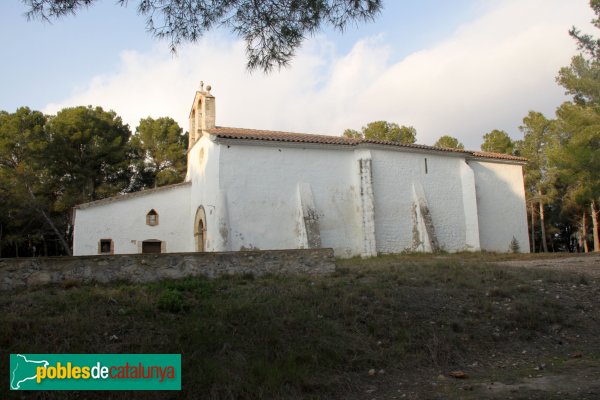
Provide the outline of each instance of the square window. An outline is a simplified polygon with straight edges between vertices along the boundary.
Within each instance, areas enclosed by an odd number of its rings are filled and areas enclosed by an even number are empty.
[[[99,254],[113,254],[113,243],[112,239],[101,239],[99,243]]]

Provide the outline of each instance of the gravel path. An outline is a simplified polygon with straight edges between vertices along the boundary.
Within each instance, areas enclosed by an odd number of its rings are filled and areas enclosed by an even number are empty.
[[[600,279],[600,254],[595,253],[593,254],[589,254],[570,257],[550,258],[530,260],[507,261],[495,262],[494,264],[505,266],[517,267],[550,269],[578,273],[583,273]]]

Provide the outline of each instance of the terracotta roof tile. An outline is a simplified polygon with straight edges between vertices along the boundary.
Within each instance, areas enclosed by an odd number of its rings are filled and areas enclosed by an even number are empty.
[[[260,130],[239,128],[221,127],[217,127],[206,131],[220,138],[238,139],[271,141],[290,142],[329,144],[354,145],[360,143],[361,139],[352,139],[339,136],[331,136],[275,131]]]
[[[429,151],[458,153],[468,155],[479,158],[485,158],[509,160],[513,161],[526,162],[525,158],[505,154],[437,147],[418,144],[407,144],[395,142],[348,138],[341,136],[333,136],[277,131],[224,127],[214,127],[216,128],[205,130],[210,134],[222,138],[228,139],[251,140],[301,143],[328,144],[355,146],[361,144],[374,144],[387,146],[402,147]]]
[[[489,152],[479,151],[470,151],[471,155],[475,157],[487,158],[502,159],[508,160],[517,161],[527,162],[529,160],[527,158],[500,153]]]
[[[402,147],[434,151],[449,152],[465,154],[469,154],[472,152],[468,151],[459,149],[440,147],[431,146],[418,144],[409,144],[396,142],[386,141],[371,140],[367,139],[363,139],[360,143],[365,143],[382,145],[386,145],[398,147]]]

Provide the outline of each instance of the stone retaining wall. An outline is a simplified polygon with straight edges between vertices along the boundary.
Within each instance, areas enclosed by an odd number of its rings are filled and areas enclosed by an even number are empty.
[[[144,254],[67,257],[29,258],[10,258],[0,259],[0,290],[7,290],[51,284],[61,284],[66,282],[81,283],[106,283],[114,281],[125,281],[139,283],[201,275],[209,277],[215,277],[225,275],[250,273],[258,276],[269,273],[278,274],[327,274],[335,271],[335,261],[332,249],[304,249],[298,250],[247,251],[233,252]]]

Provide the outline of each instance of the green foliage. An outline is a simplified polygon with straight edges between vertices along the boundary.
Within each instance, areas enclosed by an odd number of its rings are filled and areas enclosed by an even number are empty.
[[[586,59],[583,55],[577,55],[572,58],[570,66],[561,68],[557,77],[557,82],[566,89],[566,94],[572,95],[575,103],[580,105],[593,104],[600,104],[600,62],[594,59],[590,60]]]
[[[513,253],[519,253],[520,251],[520,245],[517,239],[513,236],[511,241],[509,245],[509,250]]]
[[[600,194],[600,179],[598,175],[600,168],[600,113],[593,107],[579,105],[571,103],[564,103],[557,111],[557,127],[559,131],[559,145],[553,147],[549,153],[550,160],[555,165],[558,176],[570,189],[571,195],[576,202],[582,205],[588,203],[593,199],[597,199]]]
[[[557,146],[558,142],[558,138],[557,125],[556,121],[548,120],[542,113],[530,111],[528,115],[523,118],[523,125],[519,127],[524,136],[522,140],[515,142],[515,153],[528,159],[528,163],[524,166],[525,186],[529,199],[543,199],[546,203],[553,197],[557,195],[555,188],[556,178],[556,171],[551,164],[548,155],[551,150]]]
[[[535,204],[540,206],[540,210],[528,210],[533,221],[539,212],[542,241],[544,245],[544,214],[549,215],[548,228],[553,237],[562,236],[567,248],[574,250],[570,244],[574,233],[579,231],[580,236],[587,237],[589,232],[582,232],[585,222],[585,213],[590,205],[598,201],[600,194],[600,116],[600,40],[589,34],[583,34],[575,27],[568,32],[576,41],[581,53],[572,57],[570,65],[560,69],[556,81],[566,89],[566,93],[572,96],[572,101],[563,103],[556,111],[556,120],[548,120],[540,113],[531,111],[523,120],[523,124],[520,128],[524,135],[523,140],[514,143],[515,153],[528,159],[528,164],[524,166],[526,191],[531,207]],[[596,28],[600,28],[600,0],[591,0],[590,5],[596,16],[592,22]],[[597,227],[593,227],[594,236],[598,236]],[[533,234],[535,239],[535,229],[531,227]]]
[[[587,34],[583,34],[576,28],[574,27],[570,29],[569,34],[576,40],[579,49],[595,59],[600,59],[600,39],[596,39],[591,35]],[[597,17],[591,21],[596,28],[600,29],[600,0],[590,0],[590,6]]]
[[[341,32],[350,24],[372,20],[380,11],[382,7],[381,0],[294,0],[223,1],[201,0],[138,0],[138,12],[146,18],[146,28],[154,37],[168,39],[174,51],[183,42],[195,42],[214,27],[227,26],[237,35],[245,40],[249,69],[259,68],[266,72],[276,67],[286,66],[293,57],[296,50],[306,38],[316,33],[326,24]],[[29,7],[28,18],[37,17],[44,20],[57,19],[65,15],[74,14],[91,5],[95,0],[23,0]],[[123,7],[128,4],[128,0],[116,0]]]
[[[551,148],[556,146],[557,140],[556,122],[547,119],[542,113],[531,111],[523,120],[523,125],[519,127],[524,136],[522,140],[514,141],[515,153],[528,159],[528,163],[524,167],[524,172],[526,196],[530,205],[528,212],[531,213],[531,208],[538,206],[546,209],[558,195],[556,187],[556,171],[549,162],[548,154]],[[540,228],[541,244],[543,251],[547,251],[546,219],[544,214],[540,213]],[[531,242],[533,250],[535,250],[535,226],[533,226]]]
[[[506,154],[512,154],[514,146],[512,140],[509,136],[505,131],[495,129],[490,132],[485,134],[483,137],[484,141],[481,146],[481,150],[489,152],[501,153]]]
[[[155,119],[149,117],[141,120],[135,134],[131,139],[131,145],[135,155],[136,177],[134,183],[135,191],[143,188],[161,186],[181,182],[185,178],[186,170],[187,133],[183,136],[181,127],[171,118],[166,117]]]
[[[464,145],[456,138],[448,135],[444,135],[438,139],[434,145],[436,147],[449,148],[456,149],[460,149],[460,150],[464,149]]]
[[[67,210],[77,204],[112,196],[128,188],[131,177],[129,158],[130,154],[129,139],[131,132],[114,111],[105,111],[100,107],[80,106],[60,110],[56,116],[50,119],[46,128],[49,139],[48,147],[45,157],[51,174],[56,180],[57,185],[62,194],[58,206],[63,210]]]
[[[11,255],[49,255],[70,254],[71,208],[77,204],[117,194],[129,188],[131,177],[131,151],[128,143],[130,135],[129,129],[114,112],[106,112],[98,107],[75,107],[61,110],[56,116],[48,117],[37,111],[22,107],[14,113],[0,112],[0,193],[3,199],[0,205],[0,253],[10,245]],[[63,250],[58,250],[55,243],[59,243]]]
[[[343,136],[348,138],[355,139],[362,139],[363,137],[362,133],[356,130],[352,129],[347,129],[343,132]]]
[[[4,167],[17,169],[20,163],[30,159],[32,154],[38,154],[40,150],[44,147],[45,136],[44,131],[44,126],[46,122],[46,116],[37,111],[33,111],[26,107],[21,107],[14,113],[10,114],[4,111],[0,112],[0,166]]]
[[[14,113],[0,112],[0,211],[0,253],[7,255],[57,255],[70,253],[69,243],[72,230],[71,210],[75,205],[134,190],[182,181],[185,177],[187,136],[172,118],[142,119],[134,137],[128,127],[114,111],[105,111],[100,107],[82,107],[64,108],[54,116],[49,117],[27,108],[20,108]],[[62,251],[53,246],[52,241],[60,243]]]
[[[392,123],[385,121],[375,121],[369,123],[361,129],[361,132],[351,129],[346,129],[343,134],[345,137],[357,139],[362,139],[374,141],[380,141],[395,142],[407,144],[411,144],[416,142],[416,129],[411,126],[400,126],[396,123]]]
[[[547,150],[555,144],[555,131],[553,131],[553,122],[547,119],[542,113],[530,111],[528,115],[523,118],[523,125],[519,127],[524,136],[522,140],[515,142],[515,152],[521,156],[527,158],[528,163],[525,167],[526,186],[534,188],[542,181],[547,178],[548,166]],[[532,188],[532,193],[536,190]]]
[[[579,49],[583,52],[573,57],[569,66],[561,68],[557,77],[557,82],[567,90],[567,94],[572,95],[575,103],[579,105],[600,105],[600,39],[595,38],[589,34],[582,34],[577,28],[573,27],[568,33],[576,40]],[[589,4],[597,17],[591,21],[596,28],[600,28],[600,0],[591,0]]]
[[[173,289],[165,289],[158,298],[157,302],[157,306],[160,310],[173,313],[178,313],[182,311],[187,308],[181,291]]]
[[[0,112],[0,199],[0,257],[8,244],[14,251],[13,255],[19,255],[19,248],[26,247],[31,253],[33,248],[41,243],[44,237],[53,236],[51,230],[44,218],[43,213],[52,218],[53,222],[60,225],[61,221],[52,211],[52,203],[54,196],[43,156],[47,148],[47,138],[44,128],[47,118],[41,113],[22,106],[14,113]],[[22,249],[23,254],[28,250]]]
[[[575,38],[582,53],[572,58],[570,65],[561,69],[556,81],[562,85],[573,98],[573,102],[566,102],[557,109],[556,114],[557,145],[551,148],[548,153],[549,160],[555,168],[557,179],[562,191],[561,213],[564,218],[570,218],[574,224],[581,221],[582,215],[589,204],[598,200],[600,196],[600,177],[598,173],[600,165],[600,40],[588,34],[582,34],[575,28],[571,28],[570,35]],[[596,28],[600,28],[600,0],[593,0],[589,3],[597,17],[592,21]],[[596,238],[598,234],[596,226],[593,231]],[[587,238],[587,231],[580,234]]]

